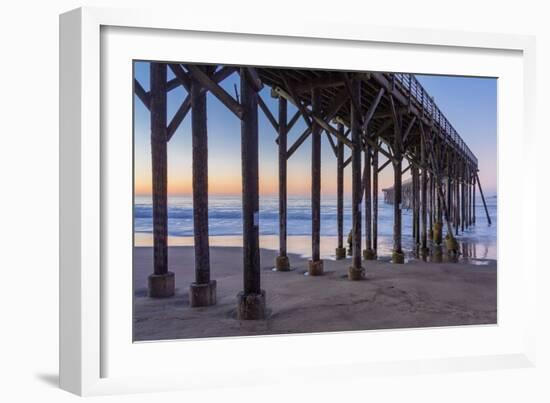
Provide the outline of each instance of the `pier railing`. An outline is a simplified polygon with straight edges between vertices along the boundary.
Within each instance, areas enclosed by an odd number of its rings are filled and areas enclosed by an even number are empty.
[[[411,102],[415,102],[425,115],[432,119],[440,128],[444,136],[448,138],[456,147],[460,151],[477,166],[477,159],[452,125],[437,106],[433,99],[423,87],[413,74],[403,73],[395,73],[394,75],[397,84],[401,86],[403,91],[409,96]]]

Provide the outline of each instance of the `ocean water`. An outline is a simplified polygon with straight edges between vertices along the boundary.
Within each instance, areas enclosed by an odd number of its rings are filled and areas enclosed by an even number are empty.
[[[497,197],[488,197],[486,201],[492,222],[491,226],[487,225],[485,213],[481,199],[476,200],[476,224],[458,235],[464,254],[476,259],[497,259]],[[209,196],[209,236],[214,237],[230,237],[237,240],[242,234],[242,206],[240,196]],[[191,196],[174,196],[168,198],[168,231],[170,237],[193,237],[193,209]],[[309,198],[288,196],[287,231],[289,237],[303,238],[311,234],[311,206]],[[260,198],[259,220],[261,237],[275,239],[278,232],[278,197],[264,196]],[[378,255],[391,254],[393,226],[393,205],[384,203],[381,194],[379,198],[378,243]],[[150,197],[137,196],[135,200],[134,219],[134,229],[137,234],[152,234],[152,206]],[[321,237],[337,237],[337,214],[335,197],[323,197],[321,204]],[[412,225],[412,211],[404,209],[403,213],[402,240],[404,250],[413,250]],[[344,243],[351,228],[351,199],[344,199]],[[289,242],[289,252],[292,252],[291,247]]]

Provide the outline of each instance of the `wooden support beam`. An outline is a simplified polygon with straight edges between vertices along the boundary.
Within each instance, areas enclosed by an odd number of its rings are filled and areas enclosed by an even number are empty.
[[[148,110],[150,110],[151,98],[150,94],[144,90],[138,80],[134,78],[134,92]]]
[[[259,228],[258,224],[259,212],[259,187],[258,164],[258,99],[257,94],[241,73],[241,100],[243,108],[246,112],[242,121],[241,129],[242,141],[242,186],[243,208],[243,240],[244,274],[244,292],[256,294],[260,292],[260,267],[259,244]]]
[[[192,111],[191,123],[192,129],[192,176],[193,198],[193,208],[195,263],[195,284],[206,285],[210,283],[210,266],[209,243],[208,214],[208,150],[207,127],[207,108],[206,93],[201,92],[201,85],[196,81],[189,82]],[[190,304],[193,306],[212,305],[210,304],[194,303],[193,299]]]
[[[460,225],[460,184],[457,178],[455,178],[454,183],[454,200],[455,206],[454,211],[455,217],[454,221],[455,231],[455,235],[458,235],[458,228]],[[458,170],[458,164],[455,164],[455,170]]]
[[[350,105],[351,111],[351,125],[352,153],[352,264],[348,272],[349,279],[354,280],[359,280],[363,275],[363,270],[361,266],[361,191],[362,186],[361,181],[361,153],[362,149],[361,132],[361,122],[360,109],[353,105],[353,99],[358,100],[361,95],[361,82],[354,78],[349,84],[350,96],[352,100]]]
[[[167,104],[166,99],[166,63],[154,63],[150,63],[151,99],[150,103],[151,135],[152,177],[153,240],[153,272],[148,279],[148,291],[150,297],[169,297],[174,295],[174,274],[168,271],[168,249],[167,245],[168,231],[167,196],[167,150],[166,117]]]
[[[372,117],[375,119],[391,119],[393,115],[392,111],[382,111],[375,113],[376,114]],[[396,107],[396,111],[398,115],[401,115],[407,113],[411,113],[410,109],[407,107],[409,106],[405,107],[401,106],[403,107]]]
[[[351,156],[347,158],[343,164],[344,169],[346,167],[350,164],[352,160],[352,156]]]
[[[470,179],[471,199],[471,226],[475,226],[476,219],[475,214],[475,181],[473,178],[473,173],[478,168],[474,168],[470,174],[471,175]]]
[[[166,89],[167,92],[169,92],[176,88],[180,87],[181,85],[181,84],[180,80],[176,77],[167,82]]]
[[[340,139],[343,143],[350,147],[352,146],[351,141],[344,137],[340,137],[341,135],[339,132],[326,121],[322,118],[316,114],[312,113],[311,112],[311,116],[313,120],[316,123],[323,129],[329,133]]]
[[[313,125],[309,117],[309,113],[303,104],[297,96],[295,92],[288,82],[284,76],[281,76],[282,79],[286,87],[287,91],[286,91],[279,87],[274,88],[273,91],[279,95],[284,97],[295,106],[297,107],[299,111],[307,126],[310,127]]]
[[[481,186],[478,173],[476,171],[475,176],[478,186],[482,200],[486,214],[487,220],[489,225],[493,224],[492,223],[491,220],[486,203],[483,192]]]
[[[446,167],[447,173],[447,205],[449,209],[450,217],[451,220],[454,219],[454,208],[453,206],[455,205],[453,195],[454,195],[453,180],[451,172],[452,172],[452,163],[448,158],[446,165],[448,166]],[[456,226],[456,221],[455,224]]]
[[[428,176],[426,156],[426,151],[425,146],[423,141],[420,141],[421,169],[421,187],[420,191],[421,209],[420,216],[421,214],[421,238],[420,242],[421,250],[423,254],[427,253],[427,237],[428,233],[427,224],[427,210],[428,206],[427,201],[428,191]]]
[[[244,71],[250,83],[253,87],[256,92],[258,92],[262,90],[264,86],[255,68],[253,67],[245,67]]]
[[[253,86],[247,78],[242,68],[240,73],[241,81],[241,100],[243,115],[241,126],[242,170],[243,248],[243,266],[244,291],[238,295],[238,319],[264,319],[266,314],[265,305],[265,293],[261,288],[261,275],[259,241],[259,170],[258,147],[258,95]]]
[[[185,118],[191,108],[191,99],[188,95],[178,109],[174,115],[168,127],[167,135],[168,141],[172,138],[181,123]],[[217,83],[221,82],[231,74],[235,72],[234,68],[224,67],[214,74],[213,81]],[[200,93],[202,94],[206,93],[207,89],[201,86]],[[180,85],[181,83],[178,78],[174,78]]]
[[[289,159],[303,143],[311,133],[311,127],[307,127],[304,131],[288,150],[287,153],[287,159]]]
[[[301,115],[299,109],[293,116],[290,120],[287,125],[287,131],[290,131],[293,127],[296,122],[297,122]]]
[[[326,132],[325,133],[326,135],[332,150],[336,158],[337,155],[337,147],[330,133]]]
[[[468,226],[472,226],[473,224],[472,208],[473,202],[472,193],[471,174],[470,167],[468,170],[467,184],[468,190],[468,199],[469,197],[468,204]]]
[[[401,174],[402,158],[398,154],[393,162],[394,170],[394,193],[393,191],[394,198],[393,202],[394,212],[393,241],[393,246],[392,261],[395,263],[404,263],[404,257],[402,249],[402,241],[401,237],[402,231],[402,214],[401,210],[402,206],[402,178]]]
[[[472,201],[473,203],[472,195],[471,176],[471,172],[469,167],[468,172],[467,182],[468,192],[468,196],[469,200],[468,203],[468,225],[471,226],[473,225],[472,208]]]
[[[364,120],[362,128],[363,131],[367,131],[367,127],[371,120],[383,96],[385,92],[385,88],[381,87],[376,97],[371,104],[366,114],[365,120]]]
[[[166,93],[165,89],[166,81],[166,65],[161,63],[150,63],[151,87],[151,150],[152,154],[153,218],[154,252],[154,273],[158,275],[166,274],[168,271],[168,266],[167,259],[168,255],[167,246],[167,150],[166,119]]]
[[[396,154],[398,150],[400,156],[403,152],[402,131],[401,126],[400,117],[396,111],[396,109],[394,101],[393,96],[389,96],[392,114],[392,118],[394,129],[394,142],[393,146]]]
[[[461,187],[461,209],[460,220],[461,230],[463,233],[465,228],[466,214],[466,190],[465,183],[462,181],[460,185]]]
[[[394,128],[393,150],[394,152],[393,164],[394,172],[394,198],[393,202],[394,206],[393,249],[392,256],[392,261],[395,263],[404,263],[404,255],[402,249],[402,179],[402,153],[403,149],[401,123],[398,115],[396,111],[393,96],[389,95],[390,103],[393,118]]]
[[[413,116],[407,127],[407,128],[404,133],[402,141],[403,144],[406,144],[408,137],[411,132],[415,122],[416,122],[416,118],[417,117]]]
[[[433,226],[435,221],[434,217],[434,178],[433,173],[430,173],[429,180],[429,213],[428,220],[429,218],[428,229],[428,235],[431,240],[433,240]]]
[[[279,174],[279,255],[276,260],[276,269],[279,271],[286,271],[290,270],[289,260],[287,254],[287,135],[288,131],[287,124],[287,100],[279,96],[278,103],[278,131],[279,137],[278,152]]]
[[[420,189],[419,170],[416,166],[412,166],[411,170],[412,180],[412,198],[413,220],[413,231],[414,249],[415,251],[420,243],[420,202],[419,197]]]
[[[288,123],[287,128],[287,132],[291,132],[290,131],[296,122],[302,117],[302,113],[300,109],[298,109],[292,118]],[[273,91],[280,97],[282,97],[290,101],[288,93],[286,97],[282,95],[274,89]],[[305,140],[309,134],[309,130],[306,134],[302,134],[305,136],[304,139]],[[279,144],[279,139],[278,136],[275,140],[275,143]],[[311,129],[310,125],[307,129]],[[294,104],[291,100],[290,102]],[[306,123],[308,122],[307,120]]]
[[[382,166],[379,166],[381,167],[377,169],[377,173],[381,172],[384,168],[392,162],[392,159],[389,159],[384,163],[383,162]]]
[[[341,258],[345,257],[345,249],[343,243],[343,203],[344,181],[344,144],[338,139],[337,148],[337,234],[338,238],[337,242],[337,247],[340,251],[337,250],[337,257]],[[343,134],[344,130],[343,126],[340,122],[337,126],[338,131]]]
[[[476,196],[475,198],[476,191],[475,184],[476,182],[475,175],[472,179],[472,196],[473,200],[472,205],[473,225],[477,224],[476,223]],[[473,171],[476,172],[477,172],[477,168]]]
[[[316,262],[320,261],[320,246],[321,212],[321,126],[315,121],[312,126],[312,144],[311,173],[312,177],[311,186],[312,230],[312,262]],[[320,89],[312,89],[312,108],[314,113],[319,113],[321,106]]]
[[[416,202],[416,232],[415,236],[416,242],[417,249],[420,245],[421,239],[420,241],[421,233],[421,202],[420,198],[421,188],[421,182],[420,169],[415,166],[416,184],[416,190],[415,194]]]
[[[226,107],[238,117],[242,120],[244,115],[243,107],[216,82],[207,75],[195,65],[186,65],[187,68],[193,77],[195,79],[203,86],[219,99]]]
[[[411,169],[411,173],[410,186],[407,186],[407,191],[409,194],[409,202],[407,208],[411,208],[412,218],[411,223],[412,231],[411,235],[413,240],[413,250],[415,249],[415,245],[416,239],[415,240],[416,230],[416,202],[415,198],[416,186],[416,180],[414,171],[414,167],[410,165]]]
[[[362,141],[365,146],[368,144],[373,150],[377,150],[389,159],[393,159],[393,157],[390,153],[383,149],[382,149],[380,145],[376,143],[373,139],[369,137],[363,136]],[[349,142],[349,139],[347,144],[346,142],[346,146]]]
[[[364,255],[365,259],[372,259],[373,254],[372,247],[372,210],[371,187],[371,149],[370,145],[366,145],[364,152],[364,174],[363,181],[365,204],[365,248]]]
[[[277,121],[265,103],[260,95],[258,95],[258,101],[260,108],[263,112],[264,114],[275,130],[275,131],[279,132],[279,125]],[[286,125],[286,120],[285,123]]]
[[[331,119],[330,115],[323,119],[319,114],[314,111],[311,112],[304,108],[302,112],[304,114],[306,114],[306,118],[310,119],[327,132],[335,136],[336,138],[340,139],[343,143],[349,147],[351,147],[351,141],[340,133],[332,126],[327,122]],[[281,93],[284,94],[284,92]]]
[[[381,136],[383,135],[385,131],[392,127],[393,123],[393,119],[386,119],[380,126],[376,132],[376,135],[380,137]]]
[[[189,75],[184,71],[182,66],[179,64],[170,64],[168,65],[181,85],[185,88],[188,93],[190,92],[191,85],[191,81]],[[197,68],[201,69],[201,66]]]
[[[217,71],[213,74],[212,79],[214,82],[219,83],[224,80],[230,76],[234,73],[238,71],[237,68],[230,66],[224,66]]]
[[[345,83],[346,90],[348,91],[349,98],[351,101],[350,110],[355,109],[356,114],[362,128],[363,122],[362,116],[361,101],[360,97],[354,96],[354,90],[352,87],[352,80],[349,79],[348,73],[344,72],[343,74]]]
[[[378,163],[379,159],[378,154],[379,154],[377,148],[373,149],[372,166],[373,173],[372,186],[372,208],[373,212],[372,223],[372,241],[373,257],[376,258],[377,254],[377,247],[378,225]],[[378,145],[378,139],[376,136],[374,139],[376,144]]]
[[[306,82],[297,82],[294,87],[297,94],[305,93],[309,93],[313,88],[323,89],[321,88],[329,88],[343,86],[344,84],[344,79],[340,73],[334,73],[329,76],[323,75],[322,77],[314,78]]]
[[[167,141],[170,141],[177,129],[185,118],[192,106],[191,97],[188,95],[182,103],[172,118],[168,126],[167,131]],[[202,95],[206,92],[198,90]]]
[[[329,121],[335,117],[343,106],[345,105],[349,98],[345,87],[338,92],[335,95],[332,99],[332,101],[326,110],[326,121]],[[344,137],[347,138],[350,130],[349,128]]]

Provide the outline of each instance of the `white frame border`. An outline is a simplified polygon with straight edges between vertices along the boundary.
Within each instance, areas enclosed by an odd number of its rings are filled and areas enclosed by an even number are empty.
[[[135,378],[100,378],[101,350],[100,324],[101,314],[100,275],[100,188],[101,184],[100,121],[100,26],[109,26],[167,29],[346,40],[372,41],[376,42],[516,50],[523,52],[525,101],[524,110],[524,158],[528,159],[535,151],[534,115],[535,89],[535,39],[528,36],[385,27],[377,27],[319,21],[297,24],[287,23],[284,27],[276,21],[259,21],[234,18],[204,20],[185,13],[161,12],[157,10],[82,8],[63,14],[60,18],[60,383],[62,388],[81,395],[88,395],[189,388],[198,386],[177,377],[167,377],[162,381],[148,382]],[[370,373],[385,374],[467,370],[489,368],[531,366],[534,360],[535,318],[529,318],[527,333],[528,341],[524,354],[489,357],[468,357],[453,359],[419,360],[380,365],[356,363],[337,370],[342,376],[360,373],[363,377]],[[536,263],[526,269],[533,275],[526,280],[528,297],[535,313]],[[524,226],[535,228],[535,217],[532,213],[525,216]],[[523,185],[535,187],[536,178],[532,174]]]

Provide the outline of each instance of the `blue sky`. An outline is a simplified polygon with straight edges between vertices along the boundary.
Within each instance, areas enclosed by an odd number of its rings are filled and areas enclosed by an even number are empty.
[[[485,193],[494,194],[496,190],[496,101],[497,79],[438,76],[417,76],[420,81],[479,160],[480,177]],[[208,94],[208,102],[209,190],[211,194],[234,194],[240,192],[240,121],[212,95]],[[191,187],[191,123],[188,115],[170,141],[168,148],[169,193],[174,194],[189,194]],[[150,193],[150,162],[149,115],[142,103],[135,96],[135,174],[137,195]],[[261,111],[259,115],[260,190],[261,194],[276,194],[278,173],[276,133]],[[310,162],[311,144],[309,138],[288,161],[289,177],[288,190],[291,195],[310,195]],[[334,195],[336,190],[336,160],[325,135],[322,139],[322,191],[324,195]],[[186,96],[185,90],[180,87],[168,93],[168,119],[170,119]],[[135,77],[148,90],[149,64],[139,61],[135,66]],[[389,165],[380,175],[380,189],[392,185],[393,177],[392,170]],[[269,89],[265,88],[260,94],[276,117],[277,101],[271,98]],[[238,78],[236,74],[222,82],[222,87],[234,96]],[[290,145],[306,127],[301,119],[288,135]],[[346,169],[346,191],[350,191],[350,170]],[[289,120],[296,108],[289,104]],[[173,76],[169,70],[169,79]]]
[[[445,76],[426,76],[416,75],[420,82],[433,97],[438,106],[468,146],[478,159],[478,164],[480,180],[485,191],[491,194],[496,194],[497,176],[497,79],[491,78],[480,78]]]

